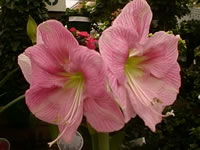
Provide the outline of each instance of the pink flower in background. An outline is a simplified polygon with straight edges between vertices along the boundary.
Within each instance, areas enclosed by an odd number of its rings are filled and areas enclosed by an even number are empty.
[[[97,51],[92,51],[85,47],[79,45],[77,41],[69,31],[60,23],[58,21],[50,20],[39,25],[37,31],[37,45],[27,48],[23,54],[19,55],[18,61],[24,75],[30,86],[25,95],[27,104],[29,108],[35,116],[44,121],[59,125],[60,134],[53,142],[49,143],[50,146],[62,137],[66,142],[70,142],[82,120],[83,114],[91,126],[100,132],[110,132],[118,130],[124,126],[124,121],[123,116],[119,108],[112,98],[107,92],[105,88],[105,71],[102,59]]]
[[[98,40],[94,39],[96,38],[88,37],[90,38],[87,38],[86,42],[86,46],[91,49],[96,49],[97,48],[96,44],[97,45]]]
[[[100,38],[99,43],[100,52],[107,67],[109,82],[115,99],[120,106],[125,116],[125,121],[128,122],[131,117],[135,117],[137,115],[143,119],[145,123],[152,131],[156,131],[155,127],[157,123],[161,122],[162,117],[173,115],[173,112],[169,112],[165,115],[162,115],[162,112],[166,106],[170,105],[174,102],[179,91],[180,83],[180,68],[177,62],[178,52],[177,48],[178,44],[178,37],[162,32],[155,33],[152,37],[148,38],[149,29],[152,17],[151,9],[145,0],[135,0],[128,3],[122,11],[120,15],[115,19],[112,26],[105,30]]]

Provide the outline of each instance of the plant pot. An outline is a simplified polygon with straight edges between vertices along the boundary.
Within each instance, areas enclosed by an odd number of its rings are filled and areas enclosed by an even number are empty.
[[[81,31],[85,31],[90,32],[91,28],[91,22],[89,18],[90,17],[80,16],[69,16],[69,17],[67,25],[68,29],[73,28],[71,27],[75,27],[77,30]]]
[[[4,138],[0,138],[0,150],[10,150],[10,144],[8,140]]]
[[[59,150],[81,150],[83,146],[83,139],[80,133],[79,132],[75,132],[77,133],[75,134],[73,140],[72,138],[72,142],[68,144],[69,143],[65,143],[62,139],[62,138],[57,141],[57,143]]]

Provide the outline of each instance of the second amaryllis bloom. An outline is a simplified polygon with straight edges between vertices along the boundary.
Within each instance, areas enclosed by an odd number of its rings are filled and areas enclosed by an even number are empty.
[[[135,0],[128,3],[122,11],[120,15],[114,20],[113,25],[104,31],[99,41],[99,46],[100,52],[107,67],[108,76],[111,90],[116,100],[125,114],[125,121],[128,122],[133,117],[137,115],[142,118],[147,126],[153,131],[155,131],[155,127],[157,123],[161,122],[162,117],[173,115],[172,111],[162,116],[163,109],[174,102],[179,91],[180,83],[180,68],[177,62],[178,52],[177,48],[178,46],[178,37],[162,32],[155,33],[152,37],[148,37],[149,29],[152,17],[151,9],[145,0]]]
[[[53,142],[49,143],[51,145],[56,142],[59,138],[63,138],[66,142],[70,142],[81,122],[84,115],[91,126],[99,132],[110,132],[118,130],[124,126],[123,116],[120,109],[106,90],[104,64],[98,52],[89,49],[79,45],[77,41],[69,31],[60,23],[54,20],[49,20],[39,25],[37,29],[37,45],[27,48],[23,54],[19,55],[18,62],[27,81],[29,82],[30,86],[25,95],[26,103],[33,114],[40,119],[47,122],[58,125],[60,130],[60,135]]]

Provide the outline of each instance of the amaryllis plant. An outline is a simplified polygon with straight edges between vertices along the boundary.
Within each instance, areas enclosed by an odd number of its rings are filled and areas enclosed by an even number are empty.
[[[120,130],[129,120],[137,115],[143,119],[145,123],[152,131],[156,131],[155,125],[160,123],[163,117],[175,114],[172,112],[161,114],[166,106],[173,104],[179,91],[180,83],[180,68],[177,62],[178,52],[177,48],[178,44],[178,36],[171,35],[162,31],[156,33],[152,36],[148,38],[149,29],[152,17],[151,9],[145,0],[135,0],[128,3],[117,18],[113,22],[112,26],[105,30],[102,34],[99,41],[99,49],[100,53],[91,49],[92,47],[80,45],[72,33],[76,32],[77,36],[87,36],[89,38],[88,34],[71,29],[70,33],[61,23],[55,20],[50,20],[40,24],[37,28],[37,41],[35,45],[26,49],[24,53],[19,55],[18,61],[25,78],[30,85],[29,89],[25,92],[26,103],[33,114],[40,119],[49,123],[58,125],[60,133],[56,139],[48,144],[52,146],[58,139],[62,138],[65,142],[70,143],[84,116],[88,123],[96,132],[107,133]],[[109,146],[102,144],[93,150],[109,150]]]

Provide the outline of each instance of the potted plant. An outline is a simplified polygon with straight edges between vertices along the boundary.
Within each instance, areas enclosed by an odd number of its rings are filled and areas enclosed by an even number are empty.
[[[92,19],[91,18],[91,14],[95,7],[95,2],[87,2],[83,1],[85,2],[80,2],[76,4],[76,5],[71,8],[67,8],[65,15],[67,17],[67,21],[66,23],[68,28],[70,28],[74,27],[79,30],[81,31],[85,31],[90,32],[91,28]]]

